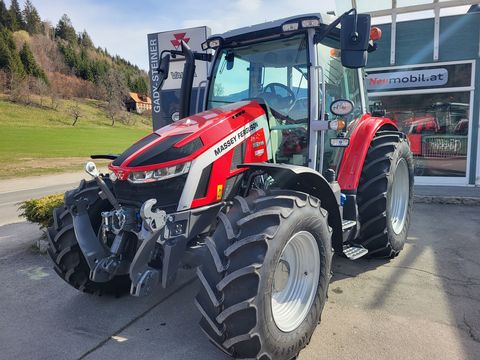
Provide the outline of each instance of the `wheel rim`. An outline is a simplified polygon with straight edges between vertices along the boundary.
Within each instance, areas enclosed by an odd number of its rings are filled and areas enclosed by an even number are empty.
[[[317,290],[320,272],[320,256],[318,246],[314,237],[310,232],[304,231],[300,231],[292,236],[285,246],[276,267],[272,287],[272,294],[271,301],[273,318],[278,328],[285,332],[290,332],[297,328],[303,321],[307,315],[315,298]]]
[[[407,214],[409,199],[409,173],[406,161],[403,158],[398,161],[395,173],[393,179],[392,190],[389,209],[391,226],[396,234],[400,234],[403,230]]]

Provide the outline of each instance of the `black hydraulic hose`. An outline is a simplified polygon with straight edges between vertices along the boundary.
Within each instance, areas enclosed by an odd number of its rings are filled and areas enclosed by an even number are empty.
[[[191,98],[193,83],[195,72],[195,59],[194,54],[188,45],[183,41],[181,41],[182,54],[185,58],[185,60],[181,89],[179,116],[180,119],[190,116],[190,106]]]

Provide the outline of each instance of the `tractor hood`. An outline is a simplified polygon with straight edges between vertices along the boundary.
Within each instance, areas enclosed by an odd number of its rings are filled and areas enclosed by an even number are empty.
[[[154,132],[141,139],[116,158],[109,167],[116,175],[119,180],[126,180],[129,174],[133,172],[154,170],[175,165],[194,160],[201,154],[220,142],[236,130],[241,128],[256,118],[265,114],[264,109],[255,101],[243,101],[212,109],[181,119]]]

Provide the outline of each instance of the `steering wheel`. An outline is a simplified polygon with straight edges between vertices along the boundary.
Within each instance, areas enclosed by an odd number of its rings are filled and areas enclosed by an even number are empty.
[[[293,91],[287,86],[281,83],[279,83],[273,82],[266,85],[263,90],[264,93],[270,93],[274,95],[275,95],[276,100],[279,104],[281,106],[284,108],[289,108],[294,104],[296,97]],[[287,92],[287,96],[282,96],[278,94],[276,88],[279,88],[284,90]]]

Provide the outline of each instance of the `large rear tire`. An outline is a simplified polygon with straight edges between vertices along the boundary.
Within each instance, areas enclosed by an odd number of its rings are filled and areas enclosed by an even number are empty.
[[[53,210],[53,216],[54,222],[53,226],[49,227],[47,233],[49,242],[48,253],[54,263],[54,269],[59,276],[70,285],[79,290],[88,293],[100,295],[108,295],[119,296],[129,291],[130,287],[130,280],[128,275],[124,275],[118,276],[107,282],[101,283],[94,282],[89,279],[90,269],[81,251],[76,238],[73,225],[72,216],[66,207],[63,205]],[[107,200],[102,200],[98,194],[100,190],[94,181],[82,181],[77,189],[73,190],[75,198],[87,198],[90,204],[88,211],[89,215],[94,231],[98,231],[101,225],[101,212],[110,210],[111,206]]]
[[[284,190],[272,190],[266,194],[255,190],[247,198],[235,197],[232,208],[226,214],[220,213],[220,220],[214,234],[206,239],[207,252],[202,267],[197,270],[201,286],[195,302],[202,316],[200,323],[202,329],[213,343],[224,352],[237,358],[288,360],[294,358],[308,343],[319,321],[326,300],[331,271],[332,248],[331,243],[331,231],[327,221],[327,212],[321,208],[319,200],[304,193]]]
[[[396,256],[403,249],[407,236],[413,197],[413,184],[414,180],[413,159],[408,142],[402,133],[395,131],[379,131],[373,139],[371,143],[364,163],[357,195],[359,209],[360,231],[359,243],[369,250],[369,257],[387,258]]]

